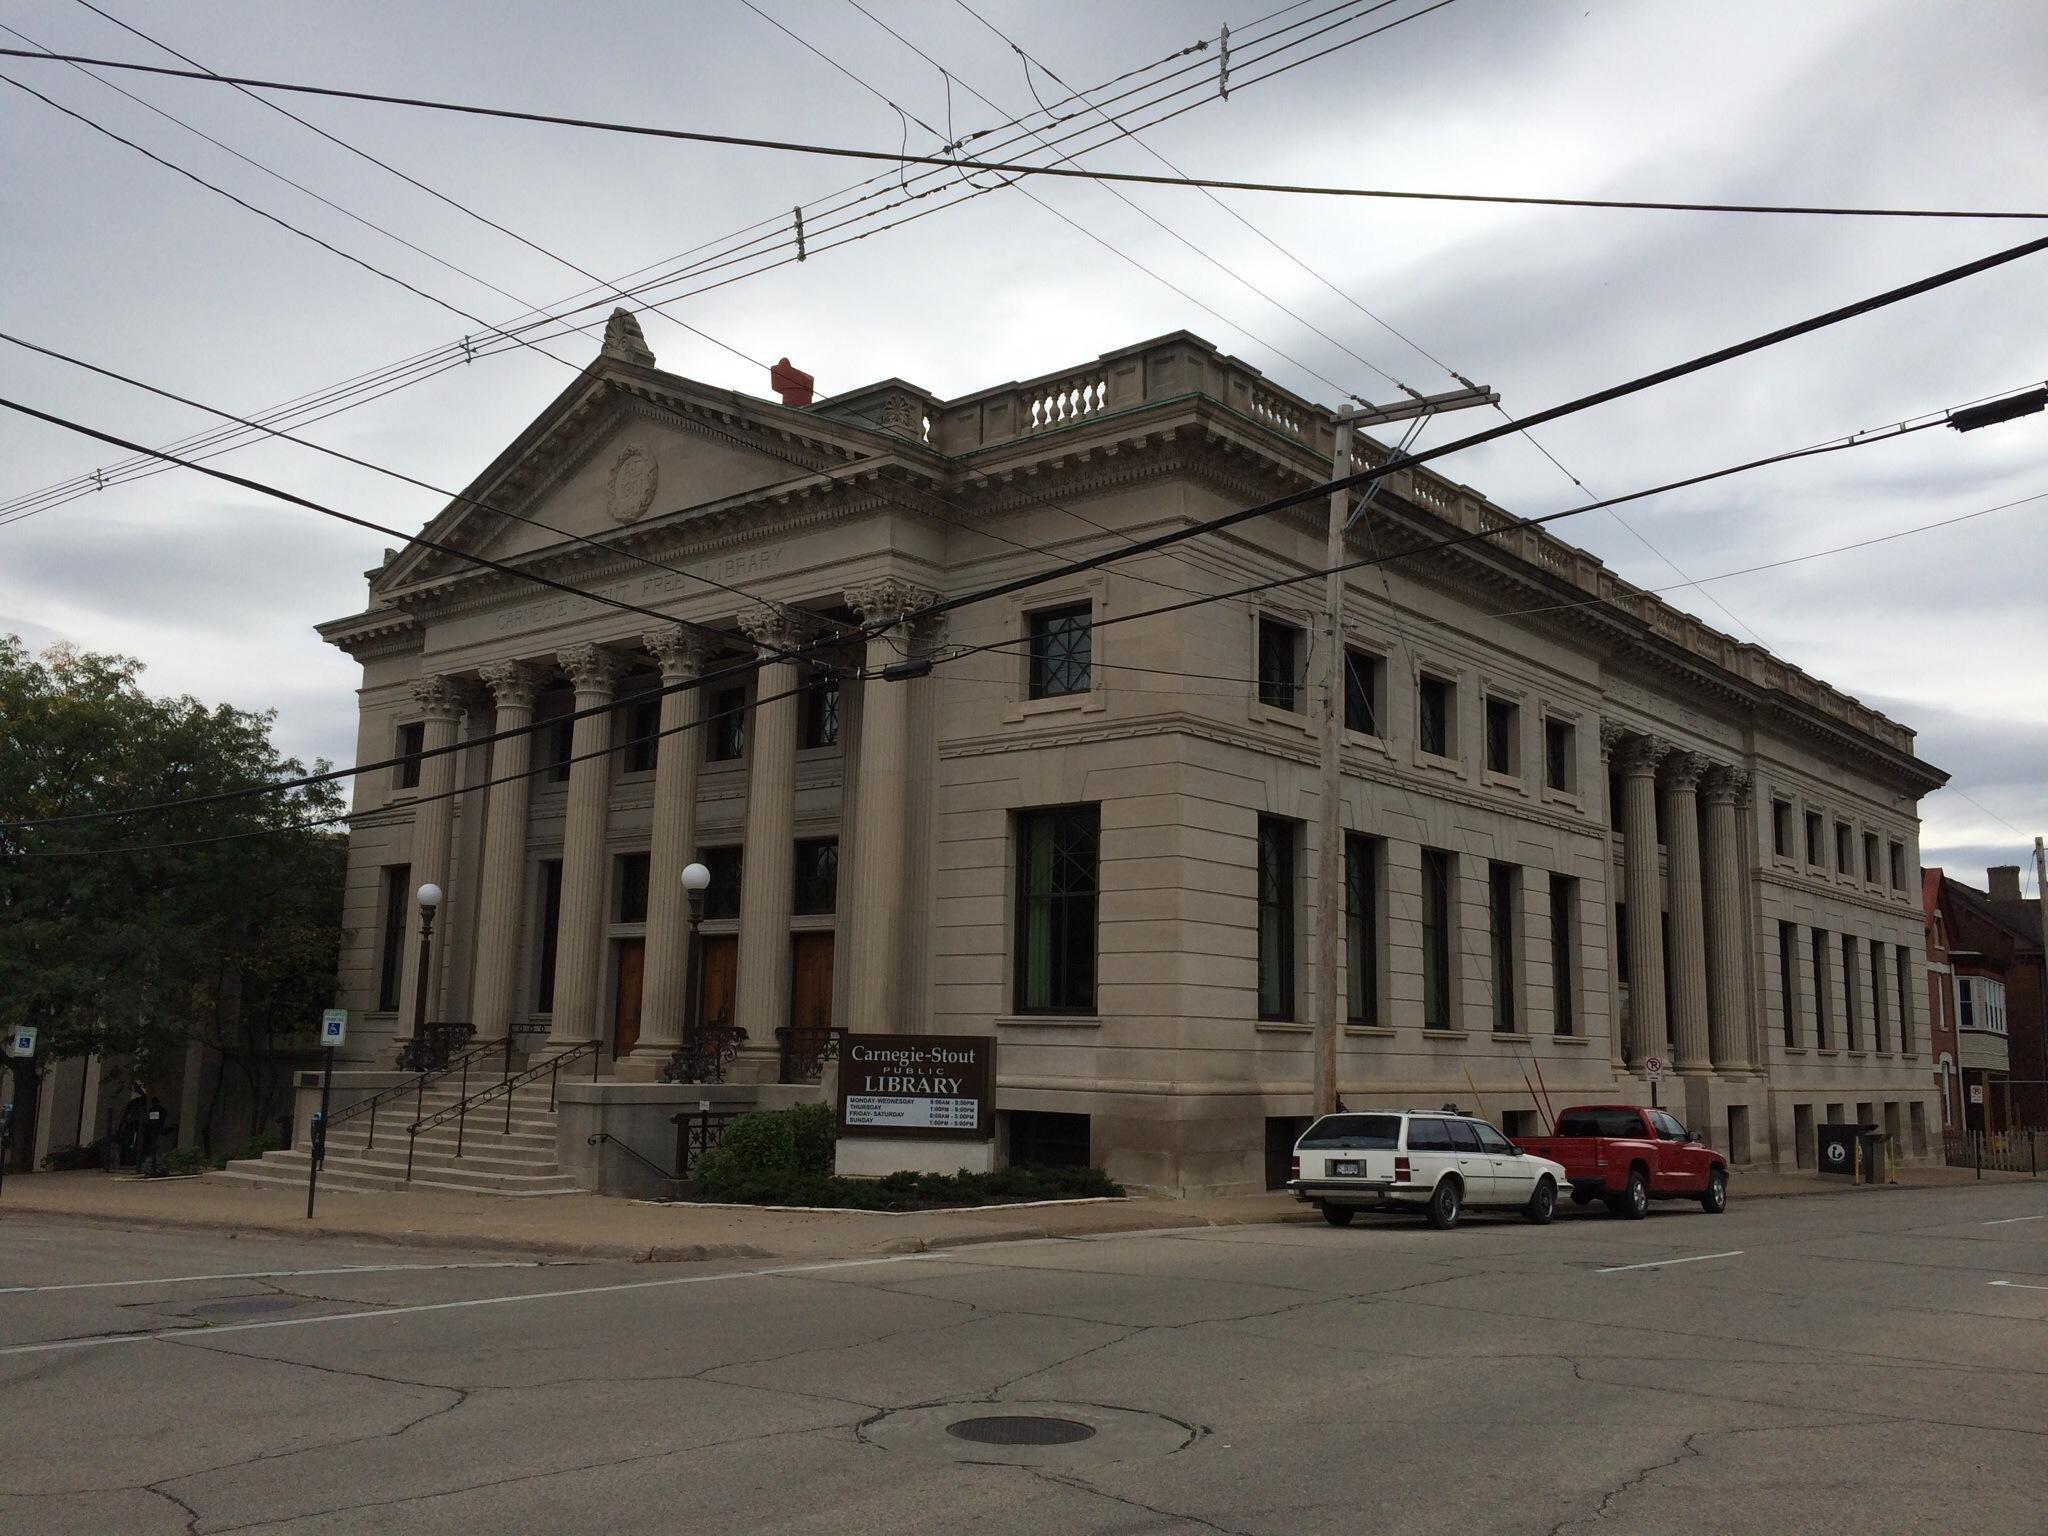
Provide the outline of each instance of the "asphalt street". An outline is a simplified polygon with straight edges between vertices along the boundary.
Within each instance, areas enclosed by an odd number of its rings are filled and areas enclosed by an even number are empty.
[[[1736,1202],[1722,1218],[1674,1205],[1639,1223],[1575,1213],[1544,1229],[1494,1217],[1441,1234],[1402,1218],[1033,1241],[903,1256],[769,1265],[565,1263],[321,1241],[117,1230],[0,1213],[0,1532],[30,1536],[204,1533],[957,1532],[1749,1532],[2041,1532],[2048,1509],[2048,1184]],[[987,1443],[960,1432],[989,1417],[998,1434],[1065,1443]]]

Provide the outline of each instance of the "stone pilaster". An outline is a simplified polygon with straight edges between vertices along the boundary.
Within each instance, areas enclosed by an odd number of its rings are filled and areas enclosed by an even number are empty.
[[[768,606],[741,616],[741,626],[759,649],[755,702],[748,734],[748,778],[736,989],[736,1020],[754,1049],[773,1048],[777,1029],[787,1023],[790,976],[790,927],[793,905],[795,758],[800,703],[797,664],[785,654],[798,637],[794,623],[784,611]]]
[[[688,914],[680,873],[694,855],[696,792],[703,747],[696,729],[702,717],[703,690],[695,684],[716,647],[698,632],[678,624],[646,634],[642,643],[659,661],[663,686],[676,690],[663,695],[660,706],[660,740],[656,761],[640,1041],[636,1055],[668,1055],[680,1041],[685,1010]]]
[[[859,935],[849,973],[848,1028],[865,1032],[901,1031],[907,1028],[908,1004],[904,994],[905,921],[909,880],[905,857],[908,838],[910,767],[910,683],[885,681],[879,676],[882,667],[901,660],[909,638],[898,628],[867,641],[857,776],[859,787],[850,897],[841,904],[857,916]],[[934,600],[934,594],[894,577],[849,590],[845,599],[867,625],[888,623]]]
[[[1701,754],[1677,751],[1665,764],[1666,823],[1671,947],[1672,1028],[1677,1070],[1688,1073],[1705,1072],[1710,1066],[1705,921],[1697,795],[1699,780],[1711,765]]]
[[[410,879],[413,893],[423,884],[435,884],[447,892],[457,759],[452,751],[421,760],[412,834]],[[461,690],[452,679],[436,676],[416,680],[411,689],[423,725],[423,750],[431,752],[452,746],[465,704]],[[418,973],[420,916],[417,902],[409,899],[398,1019],[401,1033],[409,1034],[415,1017],[417,991],[422,983]],[[439,988],[451,912],[445,903],[437,915],[431,966],[434,974],[426,979],[427,1018],[430,1023],[438,1020]]]
[[[1706,941],[1708,965],[1710,1044],[1713,1066],[1720,1071],[1744,1072],[1752,1069],[1748,965],[1745,841],[1741,825],[1741,810],[1749,794],[1749,776],[1739,768],[1717,767],[1706,778]]]
[[[1666,1035],[1661,879],[1659,871],[1655,797],[1658,765],[1671,748],[1660,739],[1633,734],[1620,740],[1618,750],[1623,784],[1624,893],[1628,950],[1630,955],[1629,996],[1623,1031],[1624,1058],[1632,1065],[1663,1049]]]
[[[521,731],[492,744],[473,987],[473,1019],[479,1039],[502,1038],[509,1030],[515,1010],[520,926],[524,909],[525,852],[531,787],[532,737],[529,729],[541,674],[522,662],[508,661],[487,665],[479,671],[495,702],[494,731]]]
[[[561,895],[550,1045],[572,1045],[604,1035],[605,1024],[599,991],[602,968],[601,941],[608,856],[607,833],[613,701],[620,662],[613,653],[588,642],[563,649],[556,658],[574,686],[574,709],[596,711],[574,721],[563,853]]]

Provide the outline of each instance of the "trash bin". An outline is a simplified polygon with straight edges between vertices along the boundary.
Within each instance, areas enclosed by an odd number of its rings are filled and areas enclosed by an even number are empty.
[[[1888,1182],[1890,1176],[1889,1137],[1881,1128],[1873,1125],[1866,1125],[1859,1128],[1858,1138],[1861,1149],[1862,1183],[1875,1185]]]
[[[1857,1146],[1862,1127],[1855,1123],[1830,1123],[1821,1124],[1817,1130],[1817,1152],[1818,1172],[1854,1179],[1857,1163]]]

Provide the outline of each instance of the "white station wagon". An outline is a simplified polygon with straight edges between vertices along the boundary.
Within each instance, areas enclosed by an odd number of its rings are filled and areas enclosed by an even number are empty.
[[[1301,1201],[1317,1206],[1331,1225],[1349,1225],[1357,1209],[1422,1210],[1435,1228],[1451,1229],[1466,1206],[1516,1209],[1532,1224],[1549,1223],[1566,1174],[1561,1164],[1523,1151],[1488,1122],[1448,1111],[1344,1111],[1319,1118],[1296,1142],[1288,1185]]]

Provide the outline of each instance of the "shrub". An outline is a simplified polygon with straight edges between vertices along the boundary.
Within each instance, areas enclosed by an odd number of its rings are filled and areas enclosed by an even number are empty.
[[[99,1146],[88,1146],[74,1146],[52,1149],[46,1154],[43,1166],[50,1171],[71,1171],[101,1167],[101,1156]]]
[[[849,1179],[814,1173],[794,1173],[773,1169],[729,1172],[714,1182],[708,1178],[701,1181],[706,1197],[732,1203],[898,1211],[1036,1200],[1117,1197],[1125,1191],[1098,1168],[1042,1168],[1019,1166],[982,1174],[964,1172],[950,1175],[899,1172],[876,1179]]]
[[[162,1165],[165,1173],[171,1175],[197,1174],[207,1172],[215,1166],[212,1159],[202,1147],[190,1146],[175,1149],[164,1157]]]
[[[258,1133],[239,1147],[224,1152],[215,1162],[215,1166],[224,1167],[228,1162],[257,1160],[268,1152],[282,1150],[285,1145],[281,1139],[271,1133]]]
[[[726,1129],[719,1145],[700,1159],[696,1173],[698,1183],[716,1199],[736,1198],[721,1192],[767,1179],[783,1182],[830,1177],[833,1164],[834,1114],[826,1105],[802,1105],[782,1110],[749,1112],[736,1118]]]

